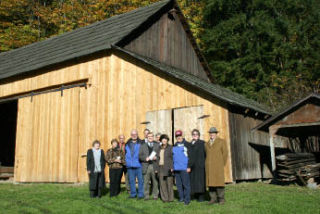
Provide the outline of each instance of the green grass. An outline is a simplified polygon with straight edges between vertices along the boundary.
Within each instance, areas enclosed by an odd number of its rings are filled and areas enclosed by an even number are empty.
[[[12,184],[4,183],[0,185],[0,213],[8,214],[13,213],[61,213],[65,214],[72,213],[84,213],[89,214],[98,213],[113,214],[111,213],[124,214],[130,213],[149,214],[162,214],[166,213],[171,214],[177,214],[212,213],[216,214],[221,213],[235,213],[239,214],[244,213],[248,214],[253,213],[286,213],[284,214],[298,213],[307,214],[305,213],[320,214],[320,190],[311,190],[306,188],[295,186],[281,186],[259,183],[245,183],[233,185],[228,185],[226,189],[226,205],[207,205],[207,203],[199,203],[193,200],[188,207],[178,202],[168,203],[162,203],[160,200],[156,201],[147,201],[132,199],[127,199],[128,195],[125,191],[117,197],[111,198],[107,195],[100,199],[90,199],[88,196],[88,185],[48,184]]]

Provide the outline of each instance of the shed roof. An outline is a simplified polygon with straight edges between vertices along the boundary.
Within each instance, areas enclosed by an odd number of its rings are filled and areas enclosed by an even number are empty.
[[[320,105],[320,94],[314,93],[312,93],[307,96],[306,97],[295,102],[291,105],[287,107],[278,113],[271,117],[266,120],[253,129],[253,130],[257,130],[268,131],[268,128],[272,125],[276,123],[278,121],[295,111],[302,106],[308,103],[312,103],[315,104]]]
[[[198,77],[190,73],[185,72],[175,67],[170,66],[150,58],[146,57],[125,49],[116,46],[112,46],[114,49],[126,54],[161,71],[166,74],[189,85],[198,89],[206,93],[211,96],[223,101],[231,105],[239,106],[240,107],[252,109],[258,112],[265,114],[270,115],[270,113],[266,107],[256,102],[230,90],[213,83],[209,83]]]

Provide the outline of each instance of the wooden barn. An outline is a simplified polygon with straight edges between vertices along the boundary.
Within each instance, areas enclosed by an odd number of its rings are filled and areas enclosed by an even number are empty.
[[[268,110],[257,103],[238,94],[214,84],[209,68],[194,40],[183,14],[174,0],[165,0],[64,34],[11,51],[0,54],[0,85],[1,139],[0,160],[2,166],[14,167],[14,182],[87,182],[85,153],[95,139],[102,141],[102,146],[106,151],[110,146],[110,141],[121,133],[129,136],[131,128],[137,128],[141,135],[144,128],[148,127],[155,132],[167,133],[171,136],[175,129],[185,130],[187,140],[190,139],[190,130],[197,127],[201,132],[203,139],[208,140],[208,128],[215,125],[220,131],[220,137],[226,140],[230,152],[225,172],[226,182],[270,177],[270,163],[264,157],[264,152],[259,152],[258,145],[268,145],[268,134],[261,132],[251,132],[261,121],[271,116]]]

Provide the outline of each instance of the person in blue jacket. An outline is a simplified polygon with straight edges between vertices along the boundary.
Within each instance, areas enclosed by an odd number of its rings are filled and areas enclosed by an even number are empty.
[[[190,184],[190,178],[189,174],[191,170],[190,168],[191,160],[189,160],[188,155],[189,151],[188,146],[189,143],[185,141],[185,140],[182,135],[183,135],[182,131],[178,129],[175,133],[175,136],[177,141],[175,144],[173,148],[173,165],[176,182],[176,185],[178,190],[179,196],[179,200],[180,202],[184,202],[185,205],[189,205],[190,201],[190,193],[191,189]]]
[[[137,130],[132,130],[131,133],[131,137],[127,142],[126,147],[125,145],[126,157],[125,155],[126,161],[127,173],[128,173],[130,188],[130,194],[129,198],[135,198],[138,194],[138,199],[140,199],[144,198],[144,183],[142,173],[142,166],[139,160],[139,154],[141,143],[142,143],[138,137],[138,133]],[[138,179],[138,193],[137,195],[136,186],[136,179]]]

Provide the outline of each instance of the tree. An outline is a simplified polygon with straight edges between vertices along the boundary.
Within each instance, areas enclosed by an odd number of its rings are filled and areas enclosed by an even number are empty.
[[[28,44],[48,38],[52,36],[61,34],[92,23],[103,20],[115,15],[124,13],[140,7],[148,5],[158,0],[119,0],[117,1],[111,0],[28,0],[0,0],[0,44],[1,42],[0,52],[6,51],[24,46]],[[204,6],[203,1],[195,0],[179,0],[180,4],[188,20],[191,24],[191,29],[198,39],[202,31],[200,26],[203,8]]]
[[[31,43],[37,41],[38,31],[32,27],[30,16],[29,13],[31,6],[28,0],[1,0],[0,3],[0,52],[5,51],[23,46]]]
[[[202,43],[205,54],[212,70],[215,81],[220,84],[254,99],[267,104],[276,110],[312,91],[319,91],[320,77],[320,5],[317,0],[285,0],[281,1],[271,0],[207,0],[204,15]]]

